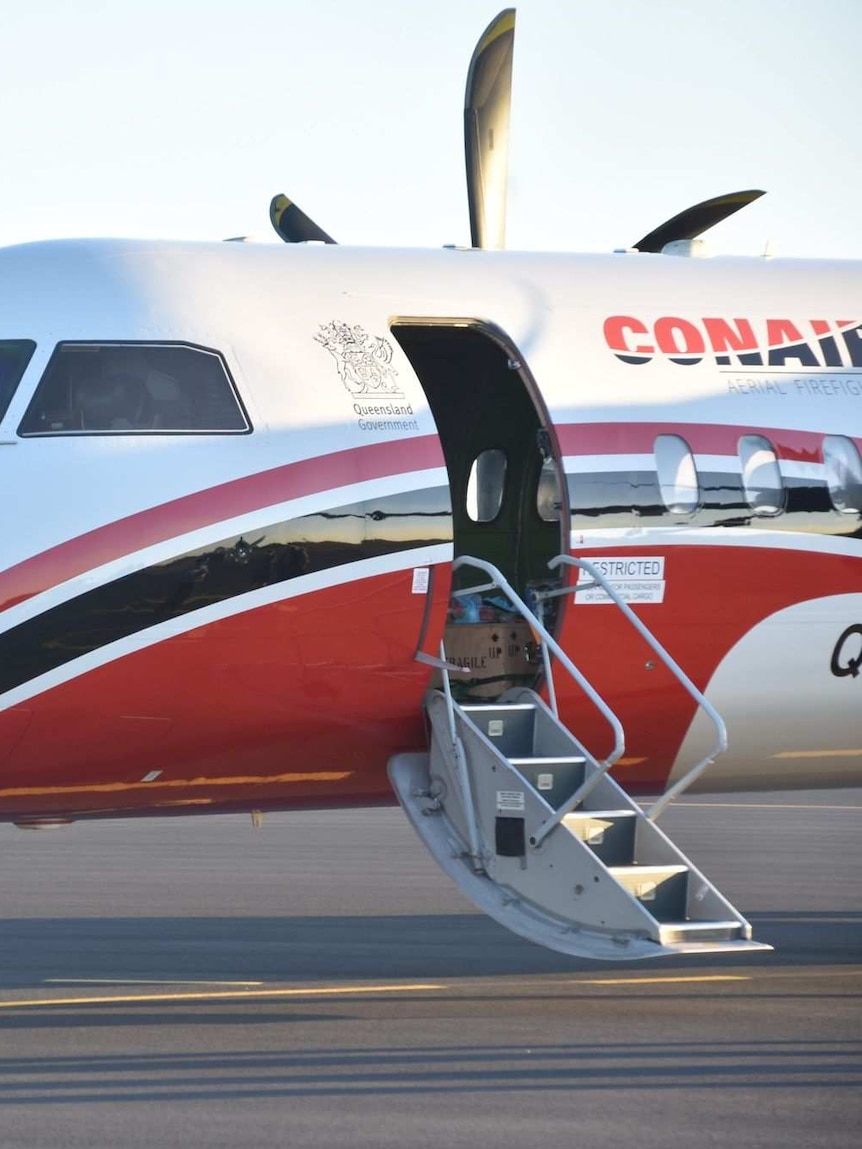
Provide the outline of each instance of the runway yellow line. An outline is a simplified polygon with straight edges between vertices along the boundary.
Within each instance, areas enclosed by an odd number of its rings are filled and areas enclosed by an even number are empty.
[[[568,984],[583,985],[645,985],[679,983],[727,982],[750,981],[752,977],[744,975],[690,975],[686,976],[671,976],[593,979],[579,979]]]
[[[176,978],[170,979],[99,978],[48,978],[42,983],[48,985],[109,985],[126,986],[137,985],[208,986],[259,987],[265,983],[255,980],[244,980],[180,979]]]
[[[862,748],[849,748],[845,749],[825,749],[801,751],[789,751],[779,752],[770,756],[774,759],[812,759],[842,757],[855,757],[862,756]]]
[[[443,990],[448,987],[440,984],[419,983],[403,985],[345,986],[291,989],[256,990],[225,992],[207,992],[63,998],[26,999],[0,1002],[0,1010],[45,1007],[177,1002],[223,1000],[237,1000],[359,995]]]
[[[741,802],[737,803],[715,802],[691,802],[683,800],[669,808],[686,808],[745,809],[787,810],[823,810],[827,811],[862,810],[862,805],[845,804],[841,805],[806,804]]]

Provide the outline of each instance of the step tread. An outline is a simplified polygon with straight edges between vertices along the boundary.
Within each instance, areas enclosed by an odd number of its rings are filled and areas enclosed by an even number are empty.
[[[665,953],[683,955],[687,954],[704,956],[722,952],[758,951],[763,952],[772,951],[774,946],[745,938],[731,938],[712,941],[707,940],[701,941],[663,942],[661,947]]]
[[[467,713],[487,713],[491,712],[506,713],[510,713],[518,711],[536,711],[537,707],[532,703],[510,704],[512,705],[500,704],[485,704],[472,703],[468,704],[460,704],[460,709]]]
[[[631,817],[635,819],[638,815],[637,811],[627,808],[620,809],[596,810],[579,810],[573,811],[565,815],[563,819],[564,823],[570,820],[576,821],[583,820]]]
[[[617,865],[609,868],[611,874],[616,877],[662,875],[680,874],[689,872],[689,867],[681,864],[649,865],[629,864],[631,865]]]
[[[544,766],[561,765],[582,764],[587,760],[581,756],[560,756],[544,757],[518,756],[507,759],[511,764],[516,766],[527,765]]]
[[[723,929],[742,929],[742,923],[734,920],[693,920],[689,919],[675,920],[662,920],[661,925],[662,929],[681,931],[692,933]]]

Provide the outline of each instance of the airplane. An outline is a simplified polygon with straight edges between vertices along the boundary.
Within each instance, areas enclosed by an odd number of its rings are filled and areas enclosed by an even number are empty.
[[[683,212],[624,251],[605,254],[537,254],[503,251],[514,11],[508,8],[487,27],[470,62],[465,118],[472,247],[398,251],[342,247],[283,195],[272,200],[271,219],[286,245],[123,240],[48,241],[0,248],[0,480],[4,494],[0,584],[0,821],[37,829],[84,819],[401,805],[431,852],[475,903],[515,932],[569,955],[616,959],[762,949],[749,924],[656,825],[665,804],[680,792],[859,786],[862,776],[862,270],[855,262],[707,256],[701,233],[762,193],[732,193]]]

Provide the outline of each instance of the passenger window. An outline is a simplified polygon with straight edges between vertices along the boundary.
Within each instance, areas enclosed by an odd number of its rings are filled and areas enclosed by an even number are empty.
[[[687,443],[677,435],[666,434],[657,436],[654,446],[655,461],[662,501],[666,509],[673,514],[680,515],[690,514],[696,510],[700,500],[699,483],[693,455]]]
[[[846,514],[862,513],[862,459],[856,446],[853,441],[843,436],[829,435],[823,439],[823,457],[827,483],[832,504],[836,511]]]
[[[767,439],[758,435],[745,435],[740,438],[738,446],[745,497],[750,508],[756,515],[765,516],[780,514],[784,506],[784,490],[777,458],[771,445]]]
[[[224,362],[217,352],[182,344],[86,344],[66,343],[57,345],[18,431],[21,436],[121,433],[242,433],[250,429]]]
[[[36,347],[35,341],[27,340],[0,340],[0,421],[4,417],[12,398]]]
[[[559,522],[562,505],[557,464],[550,458],[545,460],[540,471],[537,492],[537,511],[540,518],[546,522]]]
[[[482,451],[474,461],[469,477],[467,491],[467,514],[473,522],[490,522],[496,518],[502,505],[507,463],[505,452],[496,448]]]

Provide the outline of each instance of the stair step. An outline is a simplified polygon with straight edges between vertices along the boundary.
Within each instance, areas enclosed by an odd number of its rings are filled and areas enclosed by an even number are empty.
[[[520,714],[535,714],[537,708],[532,704],[513,704],[509,705],[473,703],[460,703],[460,709],[475,721],[477,716],[503,717]]]
[[[578,810],[565,816],[562,823],[573,835],[586,844],[607,867],[621,867],[633,864],[637,818],[635,810],[625,809],[590,811]]]
[[[499,710],[508,711],[525,710],[536,711],[536,703],[530,702],[524,703],[470,703],[462,705],[460,708],[466,711]]]
[[[501,753],[508,757],[517,756],[530,756],[534,748],[536,706],[529,704],[495,705],[471,704],[462,706],[461,710]]]
[[[700,921],[684,920],[682,921],[662,921],[660,928],[660,936],[662,944],[672,944],[682,942],[698,942],[727,941],[746,938],[744,927],[740,922],[731,920],[723,921]]]
[[[525,756],[523,757],[511,757],[510,761],[512,765],[518,768],[524,765],[531,765],[552,767],[556,765],[581,764],[585,762],[584,756],[564,756],[542,757]]]
[[[718,953],[726,953],[755,952],[764,953],[774,949],[771,945],[741,937],[724,940],[707,941],[699,940],[684,940],[679,942],[663,943],[662,949],[665,954],[686,955],[705,957],[711,957]]]
[[[651,878],[655,880],[661,880],[674,875],[688,872],[688,867],[681,864],[661,864],[657,865],[639,864],[632,864],[612,868],[614,875],[618,880],[623,881],[630,876],[634,879],[638,877]]]
[[[509,759],[510,763],[553,809],[557,809],[567,801],[583,783],[585,778],[585,759],[581,756],[564,756],[544,757],[513,757]]]
[[[684,865],[623,865],[610,867],[610,874],[640,902],[653,918],[660,922],[671,922],[685,919],[689,868]]]

